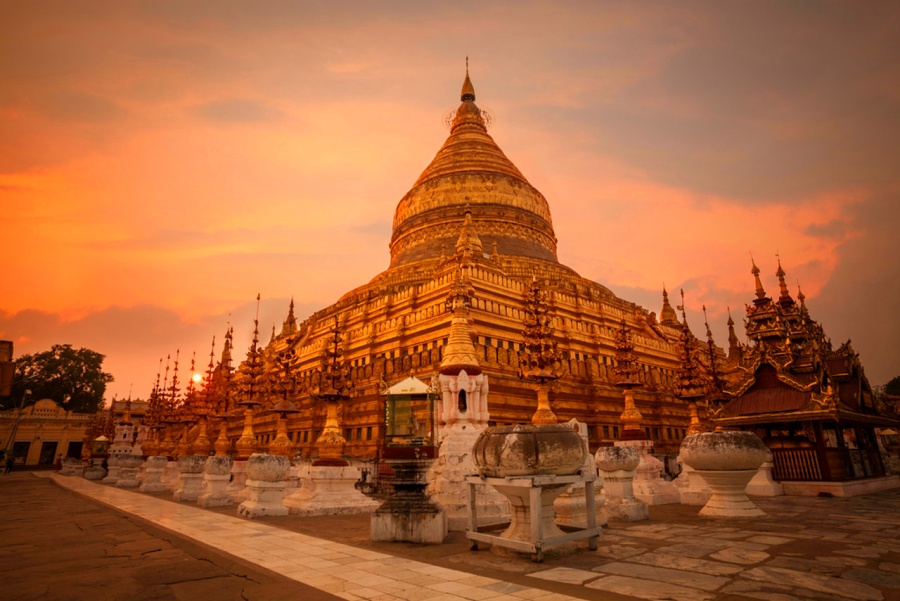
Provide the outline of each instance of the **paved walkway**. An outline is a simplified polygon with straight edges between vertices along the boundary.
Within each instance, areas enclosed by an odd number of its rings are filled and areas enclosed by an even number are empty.
[[[651,508],[651,520],[640,523],[613,523],[605,531],[598,551],[581,550],[577,555],[536,564],[516,558],[499,558],[486,551],[471,553],[464,538],[456,535],[449,544],[434,546],[375,544],[367,540],[367,516],[340,516],[332,518],[273,518],[251,521],[234,517],[234,508],[214,511],[71,477],[43,474],[63,486],[97,501],[285,578],[346,600],[513,601],[536,598],[540,601],[653,599],[675,601],[764,599],[770,601],[815,600],[900,600],[900,491],[843,499],[785,497],[756,500],[768,516],[741,520],[704,519],[697,516],[698,507],[666,506]]]

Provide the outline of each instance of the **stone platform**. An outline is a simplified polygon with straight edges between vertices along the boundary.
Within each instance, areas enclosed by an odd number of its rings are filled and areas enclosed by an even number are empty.
[[[699,518],[696,507],[669,505],[654,507],[649,520],[637,523],[612,521],[601,538],[598,551],[579,550],[575,555],[535,565],[526,559],[501,558],[485,552],[471,553],[463,533],[451,533],[444,545],[373,543],[368,540],[368,515],[303,518],[288,516],[249,521],[234,517],[234,508],[207,510],[166,498],[43,472],[43,476],[82,495],[91,515],[121,511],[175,539],[230,557],[235,564],[244,564],[296,584],[296,598],[303,598],[306,589],[325,596],[313,599],[437,601],[537,599],[541,601],[654,599],[715,601],[778,600],[900,600],[900,490],[849,498],[781,497],[753,499],[768,515],[744,520]],[[14,529],[8,518],[10,505],[21,503],[15,480],[0,476],[0,496],[5,502],[0,532],[0,552],[8,559],[0,564],[3,582],[31,581],[36,587],[62,577],[78,583],[78,571],[105,564],[108,558],[85,559],[76,567],[54,565],[51,572],[23,571],[16,558],[22,549],[55,544],[37,519],[27,532]],[[106,576],[115,579],[113,570],[83,576],[85,592]],[[174,597],[143,595],[146,600]],[[75,594],[66,599],[94,598]]]

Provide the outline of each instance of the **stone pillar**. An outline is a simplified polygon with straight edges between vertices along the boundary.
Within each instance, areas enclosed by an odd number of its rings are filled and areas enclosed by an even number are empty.
[[[291,463],[286,457],[266,454],[253,453],[247,461],[247,486],[248,498],[238,508],[238,515],[248,518],[288,515],[288,509],[285,505],[282,496]]]
[[[783,485],[773,480],[772,473],[774,466],[774,460],[772,452],[768,449],[766,459],[753,477],[747,485],[745,490],[748,495],[770,497],[784,495]]]
[[[202,492],[203,476],[203,470],[207,457],[201,456],[188,455],[179,457],[177,461],[177,465],[180,476],[179,484],[173,495],[174,500],[179,501],[196,501]]]
[[[119,457],[120,468],[119,477],[115,485],[119,487],[127,488],[138,487],[140,483],[137,478],[138,471],[143,462],[143,457],[138,455],[123,455]]]
[[[621,446],[601,447],[595,454],[595,461],[603,480],[606,499],[606,513],[611,520],[634,521],[641,521],[649,518],[649,506],[641,500],[635,498],[633,487],[633,482],[635,471],[640,462],[640,452],[633,447]]]
[[[215,507],[231,505],[234,501],[232,496],[228,492],[228,485],[231,478],[231,473],[234,461],[228,456],[214,456],[207,459],[204,469],[204,480],[205,484],[204,491],[198,498],[198,505],[202,507]]]
[[[168,461],[166,457],[157,456],[147,457],[144,466],[144,478],[139,489],[141,493],[161,492],[166,490],[166,486],[162,483],[162,477],[166,468]]]

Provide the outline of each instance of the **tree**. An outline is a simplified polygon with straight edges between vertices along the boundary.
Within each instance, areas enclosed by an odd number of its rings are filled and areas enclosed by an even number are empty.
[[[69,344],[55,345],[48,351],[20,357],[16,362],[16,370],[11,396],[6,406],[17,406],[23,397],[25,389],[33,391],[31,397],[34,401],[49,397],[67,410],[82,413],[95,413],[102,405],[107,384],[113,381],[113,375],[102,371],[102,362],[106,356],[86,348],[75,349]]]
[[[884,386],[884,392],[889,395],[894,396],[900,396],[900,376],[896,376]]]

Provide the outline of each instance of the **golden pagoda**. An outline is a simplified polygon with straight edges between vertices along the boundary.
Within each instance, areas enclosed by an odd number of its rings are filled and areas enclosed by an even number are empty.
[[[475,90],[467,70],[459,105],[452,116],[449,137],[396,207],[390,243],[390,263],[386,270],[298,324],[294,317],[292,303],[282,329],[264,349],[266,385],[258,389],[258,399],[269,409],[287,394],[300,411],[286,419],[289,436],[304,457],[319,456],[316,443],[325,428],[327,404],[316,399],[327,379],[322,366],[331,351],[333,327],[341,330],[340,353],[346,367],[349,398],[334,408],[328,424],[340,423],[347,457],[375,457],[384,438],[382,383],[392,384],[412,375],[427,382],[439,371],[450,340],[453,308],[447,306],[461,268],[474,292],[467,314],[477,363],[490,379],[491,425],[530,423],[535,405],[534,384],[517,376],[525,348],[523,328],[531,282],[540,281],[547,308],[548,339],[559,351],[558,376],[547,382],[559,422],[575,418],[587,424],[592,447],[618,439],[623,396],[615,384],[616,331],[626,324],[641,362],[636,363],[634,401],[642,416],[642,425],[660,452],[676,452],[690,421],[686,404],[676,398],[674,378],[679,365],[680,323],[665,310],[663,323],[652,312],[618,297],[602,285],[582,277],[559,261],[549,204],[501,150],[489,133],[485,113],[477,106]],[[254,432],[263,444],[275,437],[276,420],[258,417]],[[239,438],[242,426],[236,418],[229,420],[229,438]],[[224,383],[227,368],[217,368]]]

